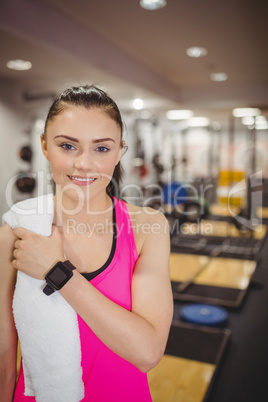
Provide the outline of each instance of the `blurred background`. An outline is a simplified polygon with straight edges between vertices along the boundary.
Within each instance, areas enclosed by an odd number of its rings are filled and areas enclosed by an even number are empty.
[[[238,171],[241,178],[261,169],[264,178],[268,175],[268,153],[267,130],[268,104],[267,3],[263,0],[254,5],[249,1],[183,1],[172,0],[160,2],[160,8],[154,10],[150,0],[142,7],[139,0],[76,0],[0,0],[0,131],[2,148],[0,162],[1,175],[0,182],[1,189],[0,208],[1,214],[15,201],[47,190],[47,183],[40,178],[34,183],[38,171],[47,171],[46,163],[40,152],[39,135],[42,131],[45,117],[53,96],[69,86],[94,83],[105,89],[116,101],[121,109],[126,126],[125,139],[129,148],[123,159],[125,173],[125,183],[146,185],[150,183],[165,182],[170,178],[183,183],[212,182],[214,187],[208,198],[215,203],[221,171]],[[233,116],[234,108],[256,108],[246,115],[247,119]],[[23,174],[20,184],[16,182],[17,176]],[[252,143],[252,128],[257,129]],[[21,156],[29,150],[31,155]]]
[[[119,106],[125,123],[124,139],[129,147],[122,160],[125,173],[121,196],[133,203],[161,208],[166,214],[171,227],[171,248],[170,271],[174,301],[174,318],[166,353],[160,365],[149,377],[154,402],[247,402],[267,400],[268,326],[266,308],[268,303],[267,246],[268,196],[268,52],[267,0],[224,0],[0,0],[0,215],[17,201],[52,191],[48,165],[41,152],[40,139],[48,109],[54,97],[68,87],[87,84],[95,84],[106,90]],[[182,308],[197,302],[225,308],[223,321],[207,307],[195,312],[195,319],[182,317]],[[205,323],[212,313],[213,322]]]

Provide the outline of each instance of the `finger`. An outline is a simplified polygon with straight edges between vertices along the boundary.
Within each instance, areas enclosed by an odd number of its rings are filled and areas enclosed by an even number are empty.
[[[20,227],[13,229],[13,234],[17,237],[21,239],[28,233],[28,230],[21,227]]]
[[[14,248],[17,249],[20,247],[21,240],[19,239],[17,240],[16,240],[14,244]]]

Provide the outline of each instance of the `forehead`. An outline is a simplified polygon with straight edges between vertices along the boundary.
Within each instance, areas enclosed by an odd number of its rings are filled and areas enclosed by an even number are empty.
[[[49,132],[54,129],[59,130],[72,130],[75,128],[76,131],[83,130],[87,130],[87,131],[92,129],[97,132],[104,130],[108,130],[114,132],[120,133],[120,129],[119,125],[105,110],[97,108],[93,108],[87,109],[83,107],[77,106],[69,106],[62,111],[56,116],[48,122],[47,128]]]

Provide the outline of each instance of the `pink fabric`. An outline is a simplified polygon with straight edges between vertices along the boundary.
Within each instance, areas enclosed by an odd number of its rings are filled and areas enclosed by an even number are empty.
[[[85,396],[82,402],[147,402],[152,401],[148,385],[147,374],[141,372],[134,366],[114,353],[99,340],[78,314],[78,321],[80,334],[82,357],[83,379],[85,386]],[[131,222],[125,202],[115,200],[117,231],[117,241],[115,253],[112,261],[106,269],[91,281],[92,285],[108,298],[126,309],[131,311],[131,282],[135,263],[138,256]],[[26,402],[35,401],[35,397],[24,397],[24,388],[23,367],[21,370],[16,390],[14,402]]]

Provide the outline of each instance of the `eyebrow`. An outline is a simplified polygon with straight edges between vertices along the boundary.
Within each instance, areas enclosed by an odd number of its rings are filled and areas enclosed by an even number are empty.
[[[97,139],[93,140],[93,143],[98,143],[108,141],[116,142],[111,138],[108,137],[106,138]]]
[[[77,138],[72,137],[64,135],[58,135],[54,137],[54,139],[59,138],[64,138],[71,141],[78,143],[79,142]],[[99,143],[107,141],[110,141],[115,142],[112,138],[106,137],[108,138],[102,138],[93,140],[93,143]]]
[[[78,140],[76,138],[64,135],[58,135],[54,137],[54,139],[59,138],[64,138],[74,142],[78,142]]]

